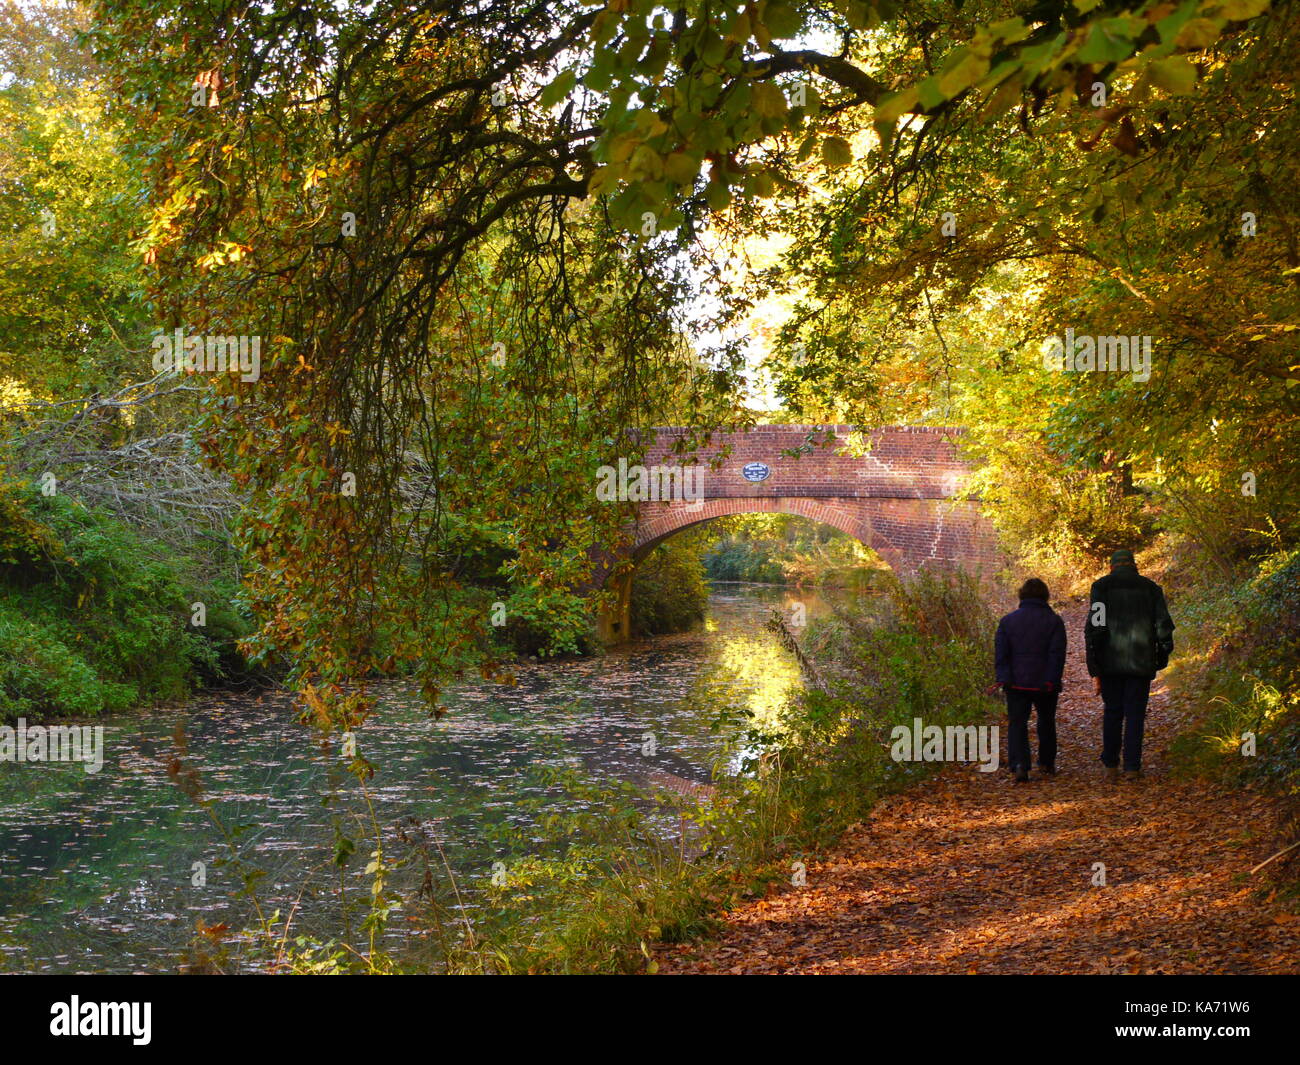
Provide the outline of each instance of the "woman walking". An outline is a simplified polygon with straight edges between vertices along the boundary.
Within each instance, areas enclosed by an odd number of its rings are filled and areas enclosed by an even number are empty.
[[[1049,590],[1042,580],[1030,577],[1019,590],[1019,608],[1000,619],[995,638],[996,680],[1006,694],[1008,721],[1008,759],[1017,783],[1027,782],[1032,759],[1028,728],[1030,715],[1037,710],[1038,766],[1043,775],[1054,776],[1057,752],[1055,717],[1066,657],[1066,635],[1063,620],[1049,605]]]

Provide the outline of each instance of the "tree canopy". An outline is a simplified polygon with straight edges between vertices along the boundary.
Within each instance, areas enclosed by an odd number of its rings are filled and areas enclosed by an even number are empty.
[[[483,537],[497,544],[533,592],[518,608],[561,624],[601,549],[616,543],[627,514],[593,499],[594,468],[637,447],[628,430],[659,424],[738,427],[761,415],[745,406],[756,368],[746,335],[770,339],[764,358],[787,419],[965,424],[986,472],[979,488],[1011,527],[1051,550],[1091,552],[1144,533],[1153,518],[1202,530],[1231,555],[1295,540],[1297,407],[1296,18],[1289,0],[862,2],[578,0],[265,4],[182,0],[102,0],[77,39],[98,80],[50,88],[43,68],[6,57],[16,79],[0,93],[23,138],[45,137],[65,188],[77,185],[77,155],[101,151],[95,136],[60,149],[79,107],[100,111],[86,128],[111,132],[111,155],[95,172],[124,210],[142,206],[125,272],[115,251],[62,263],[119,302],[131,296],[136,332],[259,339],[257,375],[212,373],[199,436],[208,458],[248,500],[240,524],[259,651],[289,653],[310,692],[391,663],[373,638],[382,617],[402,616],[433,690],[448,665],[464,664],[483,617],[448,596]],[[1064,334],[1149,341],[1150,373],[1053,373],[1041,346]],[[28,161],[6,189],[29,242],[48,177]],[[66,331],[52,321],[49,341],[70,358]],[[41,108],[61,109],[61,124],[41,126]]]

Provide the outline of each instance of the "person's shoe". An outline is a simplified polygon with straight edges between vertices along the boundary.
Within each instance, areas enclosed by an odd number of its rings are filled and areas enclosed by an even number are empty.
[[[1024,768],[1020,768],[1016,770],[1014,779],[1016,783],[1023,783],[1028,782],[1030,778],[1028,770]]]
[[[1056,768],[1052,766],[1044,766],[1040,765],[1038,768],[1040,773],[1046,776],[1055,776],[1057,772]]]
[[[1138,769],[1123,769],[1123,780],[1128,783],[1136,783],[1142,779],[1142,772],[1140,768]]]
[[[1117,766],[1109,766],[1105,768],[1106,778],[1109,783],[1117,783],[1120,779],[1120,768]]]

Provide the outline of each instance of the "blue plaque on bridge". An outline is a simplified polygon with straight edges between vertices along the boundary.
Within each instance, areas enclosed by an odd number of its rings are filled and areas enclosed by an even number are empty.
[[[762,481],[768,478],[771,472],[769,466],[760,462],[752,462],[745,465],[741,471],[744,478],[749,481],[754,482]]]

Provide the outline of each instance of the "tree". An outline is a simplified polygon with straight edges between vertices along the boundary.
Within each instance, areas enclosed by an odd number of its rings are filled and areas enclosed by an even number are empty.
[[[648,0],[532,4],[311,3],[272,13],[250,3],[212,9],[172,0],[133,3],[101,2],[94,49],[117,72],[116,93],[153,189],[154,216],[136,247],[153,269],[162,327],[265,339],[259,380],[216,379],[205,446],[252,498],[245,525],[264,643],[301,657],[304,683],[343,681],[360,662],[375,616],[447,586],[447,516],[516,520],[518,569],[550,588],[579,580],[591,548],[613,537],[621,516],[592,507],[587,463],[622,449],[627,427],[654,423],[658,396],[689,396],[689,421],[706,426],[735,418],[736,348],[724,346],[707,374],[680,352],[686,261],[707,272],[722,304],[712,325],[733,321],[747,306],[699,235],[742,235],[770,225],[780,196],[819,254],[804,275],[814,283],[813,316],[833,325],[815,340],[814,379],[884,395],[891,410],[911,407],[925,374],[906,379],[900,359],[875,358],[866,381],[854,366],[853,323],[833,315],[853,286],[880,281],[899,327],[916,326],[921,307],[939,345],[946,388],[955,383],[942,323],[1002,263],[1037,256],[1086,260],[1128,291],[1116,246],[1078,247],[1051,220],[1098,211],[1047,180],[1064,138],[1086,129],[1095,169],[1121,170],[1170,133],[1164,113],[1207,71],[1240,52],[1269,48],[1286,26],[1256,0],[1146,4],[1042,2],[1018,13],[1005,3],[908,5],[689,2],[663,8]],[[936,196],[971,195],[970,236],[957,256],[934,230]],[[428,510],[413,513],[399,491],[413,459],[429,466]],[[1036,166],[1040,203],[1014,185],[1016,165]],[[420,633],[430,647],[457,643],[458,625]],[[1099,84],[1129,93],[1123,104],[1093,105]],[[397,579],[415,559],[416,584]],[[1006,193],[1023,212],[1007,218]]]
[[[131,381],[135,353],[144,349],[143,335],[148,318],[139,259],[127,247],[131,228],[142,220],[142,186],[134,180],[121,150],[121,128],[106,115],[104,72],[75,42],[90,22],[87,8],[76,3],[35,7],[8,2],[0,6],[0,232],[5,233],[0,253],[0,399],[26,397],[63,399],[93,391],[112,392]]]

